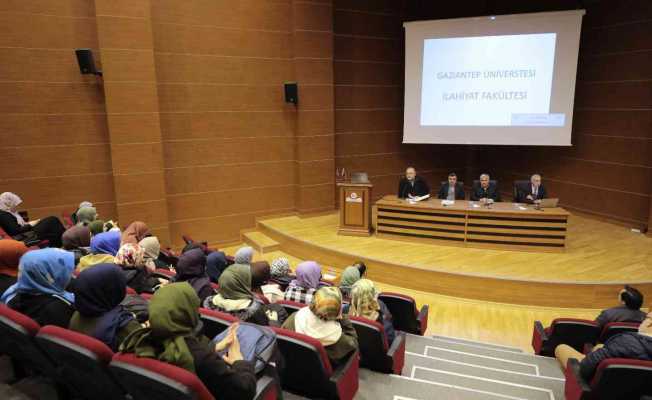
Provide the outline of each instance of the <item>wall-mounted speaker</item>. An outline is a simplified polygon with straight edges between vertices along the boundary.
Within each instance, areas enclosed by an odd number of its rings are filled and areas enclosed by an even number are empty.
[[[296,105],[298,104],[298,84],[295,82],[287,82],[284,84],[285,94],[285,102],[290,103],[292,103]]]
[[[102,72],[96,69],[93,54],[91,49],[84,48],[86,49],[76,49],[75,52],[81,74],[90,74],[102,76]]]

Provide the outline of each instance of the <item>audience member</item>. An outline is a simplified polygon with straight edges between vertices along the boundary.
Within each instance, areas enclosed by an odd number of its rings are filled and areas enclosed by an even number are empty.
[[[218,283],[219,278],[222,273],[229,265],[229,263],[224,252],[220,251],[214,251],[207,255],[206,267],[206,271],[212,283]]]
[[[104,228],[105,222],[102,220],[95,219],[97,220],[95,220],[88,224],[88,227],[90,231],[92,236],[94,236],[100,233],[104,232]]]
[[[255,291],[260,292],[260,288],[264,285],[270,280],[271,276],[271,271],[270,264],[266,261],[260,261],[251,263],[252,279],[252,289]]]
[[[567,345],[563,344],[559,345],[555,350],[555,356],[564,369],[569,359],[574,358],[580,361],[580,375],[588,382],[590,382],[600,362],[609,358],[620,358],[652,361],[652,313],[648,313],[646,317],[639,327],[638,333],[630,332],[622,333],[614,336],[607,340],[603,347],[596,346],[595,350],[585,355],[579,352]]]
[[[10,239],[2,239],[0,242],[0,294],[5,292],[8,288],[16,283],[17,279],[20,259],[22,255],[29,251],[28,247],[23,242]]]
[[[361,277],[360,272],[358,268],[354,266],[350,266],[345,268],[342,274],[339,287],[343,297],[344,301],[348,301],[350,299],[350,295],[351,289],[354,283],[358,281]]]
[[[117,265],[121,267],[127,281],[127,285],[133,289],[138,293],[146,292],[147,293],[153,293],[156,287],[162,283],[156,278],[149,275],[155,270],[153,265],[145,260],[143,248],[137,244],[127,243],[121,246],[116,255],[113,262]]]
[[[362,278],[364,278],[367,270],[367,268],[364,262],[360,261],[357,261],[351,265],[359,269],[361,279]]]
[[[258,300],[252,290],[252,275],[250,266],[245,264],[233,264],[226,269],[220,276],[218,293],[205,299],[203,306],[207,308],[213,309],[231,314],[237,317],[242,321],[255,323],[261,325],[269,325],[269,319],[265,312],[264,304]]]
[[[90,246],[91,237],[91,233],[88,227],[84,226],[77,225],[68,229],[63,233],[62,238],[62,245],[63,249],[72,251],[77,250],[81,248],[85,248]]]
[[[97,212],[95,208],[91,206],[86,206],[79,208],[76,214],[77,218],[77,226],[87,226],[91,223],[97,219]]]
[[[341,314],[342,298],[339,288],[334,287],[322,287],[313,296],[309,307],[304,307],[290,316],[283,324],[283,328],[297,332],[317,339],[324,347],[331,363],[335,366],[342,362],[345,357],[358,348],[357,334],[349,319]]]
[[[8,288],[0,298],[0,300],[11,308],[32,318],[42,326],[47,325],[54,325],[67,328],[73,312],[74,295],[65,290],[69,283],[75,266],[73,253],[64,250],[51,248],[28,251],[20,259],[19,271],[17,283]]]
[[[93,205],[91,202],[87,201],[82,201],[79,205],[77,210],[71,215],[72,222],[76,225],[79,221],[78,217],[78,213],[81,208],[88,207],[93,207]]]
[[[26,222],[18,212],[17,207],[22,203],[22,199],[14,193],[5,192],[0,195],[0,228],[15,239],[22,241],[33,241],[48,240],[51,247],[61,247],[61,237],[65,230],[64,226],[58,218],[53,216],[46,217],[35,221]]]
[[[91,254],[81,257],[81,258],[77,267],[80,272],[87,268],[100,263],[113,263],[115,255],[116,255],[120,247],[120,232],[103,232],[92,237],[91,239],[90,246]]]
[[[192,287],[186,282],[168,284],[158,290],[151,299],[149,305],[149,327],[139,329],[127,337],[120,350],[126,353],[134,353],[140,357],[154,358],[178,366],[196,374],[215,398],[230,400],[253,399],[256,391],[256,379],[253,362],[243,361],[237,335],[231,334],[215,346],[211,346],[209,340],[200,334],[198,309],[200,305],[200,301]],[[215,353],[228,348],[227,356],[223,359]]]
[[[234,259],[235,264],[250,265],[252,261],[254,253],[253,247],[245,246],[240,248],[235,252]]]
[[[115,352],[122,341],[132,332],[141,327],[132,313],[128,311],[120,304],[125,297],[127,285],[123,272],[114,264],[99,264],[80,273],[75,282],[75,311],[70,321],[69,329],[80,332],[93,337],[103,342]]]
[[[295,277],[292,273],[290,266],[289,260],[287,258],[281,257],[272,261],[270,268],[271,279],[280,285],[282,289],[285,289]]]
[[[360,279],[352,286],[350,305],[347,310],[349,315],[369,319],[378,322],[382,324],[389,344],[391,344],[396,336],[393,324],[392,316],[388,308],[382,301],[378,299],[378,293],[372,281],[367,279]]]
[[[210,283],[209,278],[206,273],[206,263],[207,257],[201,249],[197,248],[182,254],[179,258],[176,268],[176,275],[172,281],[177,282],[188,282],[193,288],[202,302],[208,297],[215,293]]]
[[[618,293],[618,300],[621,305],[609,309],[603,310],[596,319],[596,321],[601,329],[610,322],[633,322],[640,323],[645,319],[646,314],[640,310],[644,299],[642,293],[633,287],[627,285]]]
[[[126,228],[121,237],[121,246],[128,243],[136,245],[142,240],[147,237],[152,235],[147,225],[143,222],[139,221],[135,221]]]
[[[170,267],[163,262],[159,260],[160,250],[160,242],[156,236],[148,236],[143,239],[139,242],[139,246],[143,248],[145,261],[155,266],[155,268],[163,268],[167,269]]]
[[[285,292],[285,300],[289,300],[306,304],[310,304],[313,296],[319,287],[321,276],[321,268],[317,262],[313,261],[305,261],[298,264],[296,270],[296,279],[291,281]]]

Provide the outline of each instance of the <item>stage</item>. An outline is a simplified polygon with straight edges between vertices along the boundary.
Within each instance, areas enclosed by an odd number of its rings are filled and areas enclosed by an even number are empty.
[[[275,243],[275,248],[301,259],[314,259],[325,266],[340,270],[355,260],[363,260],[369,267],[369,278],[380,282],[411,289],[451,296],[505,303],[554,307],[599,308],[615,305],[617,292],[624,283],[634,284],[647,296],[652,296],[652,239],[630,232],[627,228],[576,215],[569,217],[566,251],[559,253],[527,252],[503,250],[493,250],[408,242],[376,237],[354,237],[337,235],[339,219],[337,212],[310,217],[291,216],[258,219],[257,231]]]

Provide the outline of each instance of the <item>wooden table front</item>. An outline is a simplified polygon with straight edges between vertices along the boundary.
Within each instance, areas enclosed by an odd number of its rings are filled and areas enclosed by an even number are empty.
[[[411,203],[394,195],[387,195],[373,205],[372,218],[377,236],[403,240],[445,243],[474,247],[534,251],[564,251],[566,240],[567,224],[569,213],[561,207],[536,210],[532,205],[503,202],[495,203],[488,207],[477,202],[456,200],[454,205],[444,206],[439,199],[429,199],[421,202]]]

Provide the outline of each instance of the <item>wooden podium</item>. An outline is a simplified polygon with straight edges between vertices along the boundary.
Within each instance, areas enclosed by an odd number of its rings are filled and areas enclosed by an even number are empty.
[[[371,221],[371,205],[370,207],[372,189],[373,185],[370,183],[356,183],[345,182],[336,184],[339,188],[340,222],[338,234],[342,235],[357,236],[368,236],[372,233],[370,231]]]

